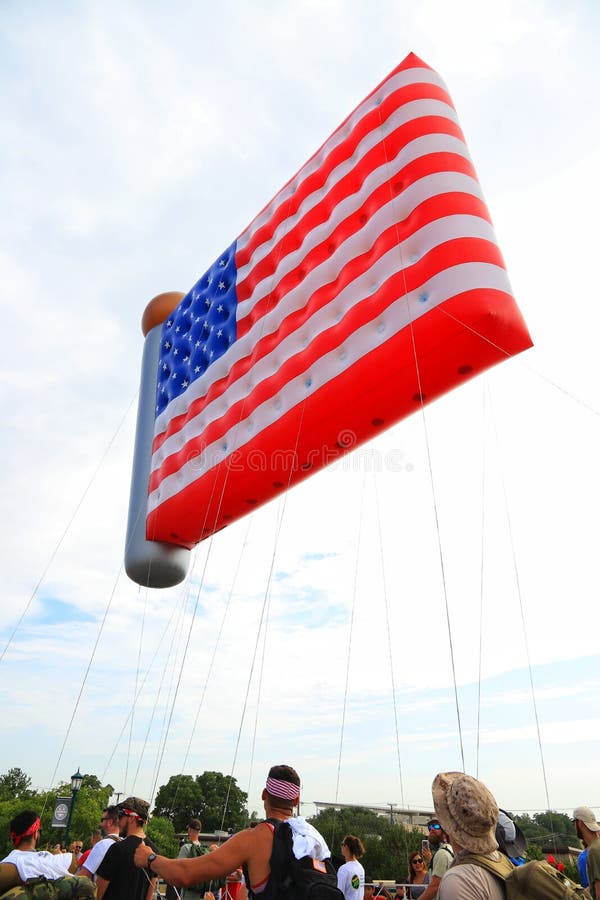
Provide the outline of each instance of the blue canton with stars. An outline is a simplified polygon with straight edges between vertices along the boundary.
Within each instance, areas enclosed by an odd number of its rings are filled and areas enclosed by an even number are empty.
[[[236,284],[237,272],[235,263],[236,241],[222,254],[186,295],[163,325],[157,383],[156,415],[160,414],[172,400],[183,393],[193,381],[200,377],[214,361],[221,357],[236,340],[236,315],[237,301]]]

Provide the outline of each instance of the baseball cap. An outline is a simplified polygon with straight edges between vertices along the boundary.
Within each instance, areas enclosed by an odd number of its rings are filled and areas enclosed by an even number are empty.
[[[595,814],[593,812],[589,807],[583,806],[576,807],[573,812],[573,820],[577,819],[583,822],[586,827],[591,831],[596,832],[600,832],[600,825],[596,820]]]

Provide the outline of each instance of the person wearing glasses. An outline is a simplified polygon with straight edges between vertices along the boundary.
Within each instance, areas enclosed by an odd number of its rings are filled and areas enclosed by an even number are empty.
[[[345,900],[363,900],[365,880],[364,867],[357,861],[366,853],[363,843],[356,835],[348,834],[342,841],[341,848],[345,862],[337,871],[337,885],[344,895]]]
[[[424,893],[429,882],[429,876],[426,863],[421,851],[414,851],[409,858],[409,867],[407,883],[411,885],[406,894],[407,900],[416,900],[416,898],[421,898]]]
[[[98,868],[96,876],[97,900],[135,900],[152,900],[155,894],[157,878],[145,870],[141,870],[134,865],[134,855],[139,846],[145,844],[150,852],[155,855],[159,851],[145,833],[145,827],[149,814],[149,803],[137,797],[129,797],[118,806],[120,836],[124,839],[114,843],[108,850]]]
[[[95,880],[96,873],[108,850],[115,842],[120,840],[119,829],[119,810],[117,806],[109,806],[103,812],[100,821],[100,827],[102,834],[102,839],[97,842],[92,848],[80,868],[79,874],[89,877]]]
[[[429,883],[420,895],[419,900],[433,900],[437,897],[440,883],[443,876],[454,860],[454,854],[447,835],[437,818],[431,818],[427,824],[429,845],[432,851],[432,855],[429,867]]]

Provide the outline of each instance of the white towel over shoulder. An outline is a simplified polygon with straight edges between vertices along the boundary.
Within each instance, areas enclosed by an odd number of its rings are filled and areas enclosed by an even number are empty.
[[[331,854],[327,844],[320,833],[301,816],[290,818],[286,820],[293,832],[293,848],[294,854],[298,859],[307,855],[317,859],[322,860],[329,858]]]

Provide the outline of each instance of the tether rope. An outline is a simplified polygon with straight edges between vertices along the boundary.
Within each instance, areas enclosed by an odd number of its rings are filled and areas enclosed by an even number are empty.
[[[361,496],[359,507],[358,528],[356,547],[352,601],[348,637],[344,694],[341,725],[336,780],[335,801],[336,805],[339,798],[339,791],[346,713],[347,709],[349,680],[352,644],[354,625],[354,618],[357,594],[358,572],[363,525],[363,512],[366,476],[366,469],[363,469]],[[332,820],[331,844],[333,844],[334,837],[335,815],[335,810]]]
[[[478,679],[477,710],[476,755],[475,777],[479,778],[480,733],[481,711],[481,695],[483,648],[483,621],[484,599],[484,575],[485,553],[485,507],[486,485],[486,450],[485,437],[486,431],[485,427],[486,421],[486,382],[482,392],[482,461],[481,484],[481,530],[480,553],[480,595],[479,618]]]
[[[161,749],[159,741],[159,756],[155,773],[151,795],[153,801],[156,791],[156,787],[169,733],[175,706],[179,692],[184,667],[187,657],[201,592],[204,584],[204,580],[210,556],[214,534],[208,540],[208,549],[196,595],[192,616],[191,624],[187,636],[176,683],[165,732]]]
[[[7,651],[22,623],[62,544],[73,522],[93,484],[125,421],[134,402],[140,391],[136,391],[129,403],[116,428],[81,496],[72,513],[39,578],[0,656],[0,663],[2,662]]]
[[[107,773],[115,753],[129,723],[130,717],[132,716],[134,706],[139,698],[152,669],[153,662],[157,657],[162,646],[164,646],[164,633],[159,636],[158,641],[151,659],[150,665],[146,671],[139,687],[137,695],[126,717],[104,770],[101,777],[102,782],[106,777]],[[178,608],[176,605],[172,611],[170,619],[165,630],[167,633],[178,612]],[[167,651],[167,660],[170,654]]]
[[[577,395],[563,387],[556,382],[533,367],[518,356],[512,356],[510,352],[493,341],[443,308],[443,306],[439,306],[435,308],[442,313],[448,318],[478,337],[483,341],[503,354],[508,359],[513,359],[516,365],[528,371],[564,395],[569,399],[581,406],[596,416],[600,417],[600,411]]]
[[[252,753],[253,758],[256,738],[262,686],[271,595],[273,573],[287,502],[287,498],[294,469],[294,462],[297,458],[298,445],[303,424],[306,402],[306,395],[302,400],[298,425],[295,437],[292,459],[286,489],[280,497],[278,515],[276,521],[276,530],[271,557],[262,611],[247,687],[231,768],[231,778],[233,778],[242,731],[253,674],[254,666],[259,644],[263,617],[265,621],[263,647],[256,702],[255,727],[253,736]],[[230,779],[224,806],[222,824],[225,818],[231,785]]]
[[[394,667],[394,659],[392,645],[389,606],[385,561],[383,550],[383,534],[381,525],[380,506],[375,473],[373,473],[375,487],[374,492],[379,541],[380,561],[383,585],[383,593],[385,613],[390,671],[392,694],[396,748],[400,791],[402,807],[405,807],[403,776],[400,747],[398,716]]]
[[[118,583],[123,570],[123,562],[119,567],[118,573],[113,585],[96,638],[83,678],[66,732],[65,736],[50,783],[49,791],[53,785],[71,730],[83,693],[92,664],[95,656],[108,614],[112,604]],[[48,799],[49,793],[47,792],[45,798],[43,812]]]
[[[137,687],[139,681],[144,628],[147,607],[148,593],[149,589],[147,584],[144,593],[144,603],[140,631],[136,671],[134,686],[133,697],[135,698],[137,694]],[[130,724],[129,738],[123,786],[125,793],[129,793],[127,788],[128,780],[128,772],[132,741],[133,737],[134,715],[133,709]],[[138,585],[138,601],[141,593],[141,585]]]
[[[183,774],[186,768],[198,722],[217,656],[222,634],[227,617],[238,576],[254,516],[250,515],[241,549],[236,566],[228,597],[219,628],[202,691],[184,758],[181,770]],[[172,812],[175,808],[181,782],[178,778],[173,798],[170,805]]]
[[[229,611],[233,594],[236,586],[243,556],[248,543],[249,536],[253,521],[253,515],[248,516],[248,522],[245,535],[242,543],[242,547],[234,573],[223,614],[204,683],[193,726],[183,762],[182,768],[182,772],[185,771],[200,714],[216,660],[225,624]]]
[[[185,581],[185,586],[182,592],[181,600],[178,605],[180,610],[179,617],[179,621],[175,623],[169,646],[166,655],[158,690],[155,694],[155,698],[151,715],[149,719],[143,744],[140,754],[131,792],[134,793],[142,761],[144,757],[149,737],[159,703],[162,694],[164,682],[170,661],[177,658],[172,652],[175,640],[180,638],[185,618],[186,598],[186,592],[188,584],[191,579],[195,563],[196,555],[194,555],[194,560],[190,572],[190,579]],[[132,720],[139,693],[136,693],[132,707],[131,714]],[[167,628],[165,635],[169,632]]]
[[[550,805],[548,784],[539,721],[534,682],[526,623],[523,599],[520,583],[520,577],[509,506],[503,467],[500,465],[500,473],[509,538],[511,550],[514,575],[518,598],[529,677],[534,715],[546,798],[547,810],[551,809]],[[502,459],[501,450],[493,408],[491,406],[491,419],[495,438],[500,460]]]
[[[379,539],[380,561],[382,576],[385,613],[392,694],[395,736],[399,783],[402,808],[405,808],[403,770],[401,757],[395,677],[394,672],[394,659],[392,645],[389,606],[385,560],[383,549],[383,534],[381,524],[380,508],[376,474],[373,471],[375,504]],[[411,866],[409,862],[410,852],[407,829],[403,829],[402,836],[403,840],[405,861],[408,872]],[[391,809],[390,814],[391,821],[393,825],[393,814]]]
[[[402,243],[397,221],[395,227],[397,242],[397,247],[404,288],[404,297],[416,375],[421,415],[426,451],[427,465],[431,490],[432,502],[437,538],[437,542],[446,618],[457,722],[462,768],[465,772],[465,763],[462,728],[459,703],[454,650],[445,569],[440,530],[437,498],[432,465],[429,433],[425,408],[420,367],[416,344],[413,321],[408,300],[409,293],[406,278],[406,268],[402,251]],[[387,141],[383,127],[382,111],[379,107],[379,116],[382,133],[382,144],[384,152],[386,167],[390,166]],[[390,202],[398,209],[398,197],[392,192],[392,183],[390,178],[389,183]]]

